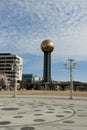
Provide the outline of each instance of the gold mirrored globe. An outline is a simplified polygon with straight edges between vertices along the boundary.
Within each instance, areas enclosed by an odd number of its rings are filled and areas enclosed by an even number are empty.
[[[54,43],[50,40],[44,40],[41,44],[41,50],[44,52],[52,52],[54,49]]]

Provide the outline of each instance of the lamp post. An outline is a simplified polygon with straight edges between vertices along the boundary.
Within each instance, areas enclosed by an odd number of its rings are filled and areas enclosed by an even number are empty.
[[[21,69],[21,64],[20,66],[18,61],[14,62],[12,65],[11,63],[12,71],[15,71],[15,80],[14,93],[13,97],[16,98],[17,94],[17,71]]]
[[[75,69],[76,63],[73,63],[74,59],[68,59],[69,63],[70,61],[70,65],[69,68],[67,64],[63,64],[65,65],[65,69],[69,69],[70,71],[70,98],[72,101],[73,97],[73,78],[72,71]]]

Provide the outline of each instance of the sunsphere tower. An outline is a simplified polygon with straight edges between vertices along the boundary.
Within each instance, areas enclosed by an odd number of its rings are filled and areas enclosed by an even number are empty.
[[[44,53],[44,61],[43,74],[43,82],[51,82],[51,53],[54,49],[54,43],[50,40],[44,40],[41,44],[41,49]]]

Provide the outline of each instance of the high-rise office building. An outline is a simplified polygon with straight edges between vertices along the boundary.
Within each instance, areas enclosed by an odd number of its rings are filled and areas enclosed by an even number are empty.
[[[14,86],[15,85],[15,81],[19,81],[22,80],[22,73],[23,59],[15,54],[7,53],[0,53],[0,77],[3,77],[2,75],[4,75],[5,78],[3,80],[5,79],[6,84],[6,88],[7,87],[12,84]],[[19,84],[17,82],[17,88]],[[1,79],[3,78],[0,78]]]

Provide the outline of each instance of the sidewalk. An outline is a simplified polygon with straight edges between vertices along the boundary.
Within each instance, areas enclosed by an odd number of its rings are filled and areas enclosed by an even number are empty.
[[[0,96],[0,130],[78,130],[87,130],[87,98],[76,98],[75,96],[74,100],[69,100],[69,98],[68,97],[56,96],[32,96],[34,95],[28,96],[17,96],[17,98],[13,98],[10,94],[10,96]]]

